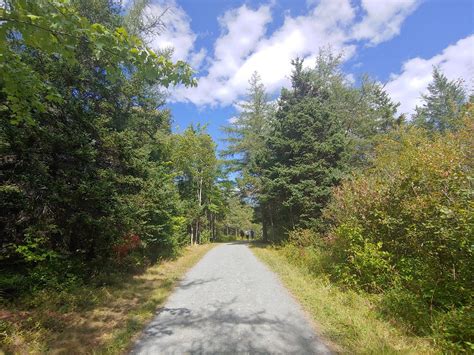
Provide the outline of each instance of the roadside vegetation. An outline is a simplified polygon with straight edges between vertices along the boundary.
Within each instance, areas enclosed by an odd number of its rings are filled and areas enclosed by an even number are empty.
[[[283,283],[311,317],[318,332],[323,338],[336,345],[334,350],[341,353],[382,354],[392,354],[396,353],[411,354],[423,354],[440,353],[433,346],[428,339],[411,335],[402,325],[393,323],[384,319],[379,311],[380,299],[378,295],[364,293],[342,288],[331,282],[325,274],[315,272],[312,267],[315,262],[314,255],[305,255],[305,251],[291,244],[279,247],[256,243],[252,247],[253,252],[274,271],[278,274]]]
[[[249,95],[241,115],[227,131],[230,145],[225,153],[235,158],[230,163],[238,173],[242,195],[253,203],[256,219],[262,222],[263,240],[280,248],[256,251],[263,257],[294,265],[290,269],[274,265],[294,291],[311,310],[317,320],[319,316],[336,343],[340,341],[350,352],[365,349],[378,353],[384,349],[405,351],[413,346],[425,348],[427,338],[438,351],[461,353],[472,351],[474,346],[472,289],[474,269],[472,247],[474,232],[473,176],[474,96],[468,96],[461,81],[449,81],[439,68],[433,68],[433,79],[413,117],[396,116],[397,106],[384,91],[382,86],[368,77],[362,77],[357,85],[347,82],[337,55],[323,49],[314,66],[305,67],[302,60],[293,60],[292,88],[283,88],[276,104],[268,99],[257,74],[251,79]],[[321,289],[334,289],[336,300],[367,300],[359,310],[357,302],[349,303],[360,322],[357,326],[329,322],[320,309],[313,308],[317,302],[331,304],[331,300],[322,298]],[[399,345],[366,333],[377,332],[388,320],[412,341]],[[350,315],[349,309],[332,302],[332,309],[347,313],[333,314],[338,320]],[[289,269],[296,277],[308,274],[306,282],[289,280]],[[362,316],[372,308],[370,317]]]
[[[45,290],[35,293],[35,297],[26,296],[9,302],[0,313],[0,332],[4,352],[13,354],[28,353],[65,353],[86,354],[97,353],[112,354],[123,353],[128,350],[146,325],[152,318],[171,292],[178,281],[208,250],[213,248],[213,243],[185,248],[177,259],[162,261],[148,268],[142,273],[135,275],[120,273],[113,273],[103,276],[107,284],[102,286],[98,280],[93,283],[77,285],[59,292],[52,290]]]

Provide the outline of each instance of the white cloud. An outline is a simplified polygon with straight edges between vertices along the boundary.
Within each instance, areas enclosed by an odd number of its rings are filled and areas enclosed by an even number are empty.
[[[198,69],[206,56],[206,52],[204,48],[195,52],[195,43],[197,36],[192,30],[190,24],[191,20],[182,7],[177,4],[175,0],[155,0],[150,3],[144,15],[154,17],[160,16],[165,28],[158,35],[154,35],[146,40],[152,49],[160,49],[173,48],[173,60],[184,60],[189,62],[193,68]]]
[[[291,60],[297,56],[305,58],[307,65],[313,65],[320,48],[330,45],[335,52],[344,52],[344,60],[353,56],[359,43],[377,44],[398,34],[403,20],[416,9],[419,0],[362,0],[361,4],[364,14],[358,22],[356,16],[358,8],[349,0],[321,0],[316,2],[308,1],[308,12],[300,16],[293,16],[286,11],[282,25],[271,33],[268,33],[269,24],[273,22],[271,5],[265,5],[255,8],[244,5],[228,11],[218,19],[222,30],[220,37],[214,43],[213,53],[205,58],[198,58],[208,63],[207,71],[198,78],[199,84],[197,88],[186,88],[180,87],[172,91],[172,99],[176,101],[189,101],[199,106],[210,105],[227,105],[233,103],[244,95],[248,85],[248,80],[254,71],[258,71],[269,92],[274,93],[284,85],[288,84],[291,71]],[[192,46],[181,45],[191,51]]]
[[[474,77],[474,35],[471,35],[446,48],[439,54],[429,59],[425,59],[417,57],[411,59],[404,63],[400,74],[392,74],[390,80],[385,87],[387,91],[395,102],[400,102],[399,113],[412,114],[416,106],[421,102],[420,98],[421,94],[425,92],[428,85],[432,79],[432,74],[433,66],[439,66],[442,71],[450,80],[463,79],[467,85],[471,84]]]
[[[237,116],[234,116],[230,117],[227,121],[228,123],[233,124],[237,122],[238,121],[238,117]]]
[[[245,88],[249,77],[245,78],[245,83],[233,83],[232,78],[235,74],[244,64],[246,59],[255,49],[257,45],[263,38],[267,25],[271,20],[270,8],[267,4],[255,10],[249,8],[245,5],[238,8],[228,11],[219,20],[222,30],[222,34],[216,41],[214,45],[214,54],[207,75],[200,78],[198,88],[179,88],[173,92],[174,99],[178,101],[190,101],[198,105],[214,105],[222,103],[229,104],[237,98],[236,93],[242,92]]]
[[[421,2],[421,0],[362,0],[361,5],[365,13],[365,16],[362,21],[354,26],[353,33],[354,38],[360,40],[364,39],[369,41],[370,44],[375,45],[387,40],[399,34],[401,26],[405,18],[415,11]]]

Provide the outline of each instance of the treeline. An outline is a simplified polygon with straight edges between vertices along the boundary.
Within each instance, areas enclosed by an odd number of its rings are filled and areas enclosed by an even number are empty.
[[[216,153],[215,143],[202,127],[190,127],[181,134],[171,133],[171,113],[163,107],[166,101],[165,88],[174,84],[195,85],[191,68],[184,62],[172,63],[170,51],[152,52],[140,38],[160,28],[160,19],[142,15],[147,1],[137,1],[125,17],[119,2],[104,0],[40,1],[6,0],[0,9],[0,241],[0,296],[10,299],[37,289],[48,288],[59,290],[81,283],[107,279],[99,275],[110,272],[140,269],[159,258],[176,255],[182,246],[221,237],[226,229],[229,208],[236,200],[231,184],[224,179]]]
[[[229,148],[223,153],[230,157],[229,164],[239,175],[238,181],[241,193],[255,205],[255,217],[262,222],[264,240],[285,245],[285,250],[295,263],[301,263],[316,273],[323,273],[341,286],[381,295],[380,312],[415,334],[432,336],[440,345],[454,351],[472,351],[472,310],[474,212],[473,197],[473,98],[468,98],[461,81],[449,81],[438,68],[434,68],[433,80],[414,115],[408,118],[396,114],[398,105],[391,100],[380,83],[363,76],[358,84],[349,83],[341,68],[339,57],[326,50],[322,50],[314,66],[306,67],[301,59],[294,59],[290,88],[283,88],[276,102],[269,100],[257,74],[252,77],[247,101],[243,104],[241,115],[227,128]]]

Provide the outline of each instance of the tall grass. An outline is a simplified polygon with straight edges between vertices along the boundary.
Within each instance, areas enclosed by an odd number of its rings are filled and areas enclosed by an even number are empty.
[[[322,336],[333,342],[341,353],[378,354],[432,354],[440,352],[425,338],[412,335],[400,324],[396,324],[384,319],[378,309],[380,296],[367,294],[348,289],[343,289],[333,284],[324,274],[319,272],[320,258],[316,249],[302,249],[289,244],[283,247],[277,247],[261,245],[255,245],[252,249],[257,256],[279,275],[281,280],[312,318]]]
[[[0,352],[19,354],[60,353],[88,354],[92,353],[105,354],[116,354],[125,353],[144,327],[152,318],[157,308],[162,305],[178,281],[213,245],[207,244],[187,248],[179,258],[158,263],[139,275],[116,275],[116,280],[109,280],[108,285],[101,287],[88,286],[60,292],[42,291],[21,300],[3,302],[0,306]]]

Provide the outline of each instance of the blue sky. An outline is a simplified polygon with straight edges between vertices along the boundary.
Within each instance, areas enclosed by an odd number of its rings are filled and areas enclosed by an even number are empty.
[[[149,39],[149,45],[155,48],[174,47],[174,59],[188,60],[195,69],[200,86],[192,89],[176,88],[170,91],[170,107],[173,113],[174,129],[179,131],[191,123],[207,124],[212,137],[222,146],[220,127],[238,113],[235,104],[244,98],[248,79],[253,71],[258,71],[270,94],[276,96],[282,86],[288,85],[291,58],[298,56],[306,58],[305,64],[312,65],[319,48],[329,45],[336,51],[344,52],[344,68],[349,80],[355,80],[362,74],[366,73],[385,84],[394,101],[400,102],[400,112],[411,113],[430,80],[432,65],[438,65],[450,79],[463,78],[468,91],[474,89],[474,0],[273,0],[268,1],[206,0],[153,0],[148,12],[159,15],[168,7],[164,19],[167,29],[160,35]]]

